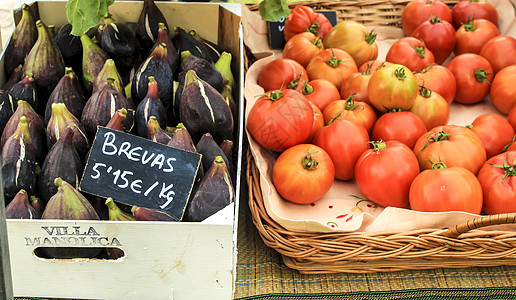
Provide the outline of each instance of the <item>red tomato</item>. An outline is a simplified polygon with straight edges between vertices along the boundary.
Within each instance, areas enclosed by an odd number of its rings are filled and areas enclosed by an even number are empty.
[[[423,41],[413,37],[404,37],[393,43],[386,54],[386,61],[396,64],[404,65],[412,71],[420,71],[424,69],[429,65],[435,63],[434,56],[431,51],[427,49]]]
[[[495,7],[492,4],[485,0],[461,0],[453,6],[452,10],[452,14],[453,24],[454,28],[458,28],[469,19],[473,17],[476,19],[485,19],[490,21],[498,27],[498,14]]]
[[[462,167],[436,167],[421,172],[414,180],[410,188],[409,196],[411,209],[418,211],[431,212],[463,211],[475,214],[480,214],[482,209],[482,190],[478,180],[472,172]]]
[[[266,92],[279,89],[294,89],[299,91],[302,90],[304,82],[308,80],[308,73],[302,65],[292,59],[284,58],[280,58],[272,61],[265,66],[259,75],[258,79],[258,83]]]
[[[413,179],[420,173],[419,169],[418,162],[412,151],[403,143],[396,141],[378,142],[373,142],[374,148],[364,152],[357,161],[355,173],[355,179],[357,186],[367,199],[374,202],[379,205],[385,207],[390,206],[404,208],[408,208],[409,200],[409,189]]]
[[[450,23],[452,22],[452,15],[451,10],[446,4],[441,1],[427,0],[413,0],[406,5],[402,12],[401,19],[402,27],[404,32],[406,36],[410,36],[415,28],[422,23],[430,18],[435,16]]]
[[[338,90],[336,86],[331,82],[327,80],[323,79],[315,79],[306,83],[302,91],[303,95],[314,104],[323,112],[326,106],[332,102],[341,98]]]
[[[366,71],[366,73],[356,73],[352,75],[349,79],[345,81],[341,87],[340,91],[340,95],[341,99],[346,99],[353,94],[355,101],[370,104],[367,91],[369,81],[372,75]]]
[[[338,100],[333,102],[329,104],[323,112],[324,119],[324,123],[328,124],[335,119],[343,119],[355,121],[360,124],[364,126],[368,133],[370,133],[375,123],[377,118],[376,113],[372,107],[366,103],[362,102],[354,101],[354,96],[350,96],[345,100]]]
[[[512,127],[515,131],[516,133],[516,106],[513,106],[513,107],[509,113],[507,117],[507,121],[511,124]]]
[[[477,54],[470,53],[466,53],[455,57],[451,60],[447,67],[453,74],[455,78],[457,87],[454,100],[459,103],[468,104],[477,103],[483,100],[489,92],[490,88],[490,84],[493,79],[492,69],[488,61],[484,58]]]
[[[479,54],[483,57],[487,59],[492,67],[495,75],[502,69],[506,67],[511,65],[516,64],[516,41],[513,37],[507,36],[498,36],[491,39],[485,43],[481,50]]]
[[[283,49],[283,58],[289,58],[294,60],[300,63],[304,67],[306,67],[313,56],[315,56],[320,50],[324,49],[321,38],[316,37],[312,32],[303,32],[295,35],[287,41]]]
[[[427,48],[433,53],[436,63],[441,64],[452,54],[456,41],[455,30],[449,22],[442,20],[437,17],[435,17],[422,23],[411,33],[413,37],[423,40]]]
[[[516,182],[516,151],[510,151],[493,157],[484,164],[477,175],[479,181],[483,191],[483,205],[484,211],[488,214],[494,214],[511,213],[516,212]]]
[[[515,137],[511,143],[512,144],[507,145],[506,149],[505,147],[505,152],[516,151],[516,135]]]
[[[471,129],[482,141],[486,151],[487,159],[501,153],[506,145],[512,142],[515,132],[510,123],[504,118],[495,114],[481,114],[475,118],[471,125],[466,126]]]
[[[334,177],[335,169],[332,161],[328,154],[321,148],[317,146],[309,144],[300,144],[289,148],[282,153],[275,162],[273,168],[272,179],[275,187],[278,192],[284,199],[297,204],[308,204],[318,200],[326,194],[330,189],[334,181]]]
[[[420,117],[424,123],[428,131],[437,126],[442,126],[448,124],[450,110],[449,109],[449,105],[443,97],[427,88],[425,86],[421,86],[419,93],[410,111]]]
[[[423,71],[414,73],[414,77],[415,77],[419,86],[424,86],[429,89],[438,94],[444,98],[448,104],[451,104],[455,96],[456,92],[456,86],[455,79],[452,72],[447,68],[441,65],[432,64],[427,67]]]
[[[406,145],[411,149],[412,149],[419,138],[427,132],[425,124],[419,116],[409,111],[398,111],[394,112],[388,112],[380,116],[374,125],[372,132],[372,140],[381,140],[388,141],[395,140],[401,142]]]
[[[516,89],[514,89],[514,84],[516,81],[516,65],[512,65],[505,68],[498,72],[495,77],[492,83],[490,91],[490,95],[492,102],[497,109],[504,114],[509,114],[515,105],[516,103]]]
[[[481,50],[485,43],[496,36],[500,35],[498,28],[491,22],[487,20],[481,19],[476,20],[472,19],[462,25],[456,32],[456,40],[454,52],[456,56],[457,55],[465,53],[472,53],[479,54]]]
[[[363,73],[365,72],[370,74],[371,75],[378,70],[383,67],[387,65],[390,65],[391,63],[381,60],[370,60],[360,66],[358,72]]]
[[[331,82],[339,89],[346,80],[354,73],[358,71],[356,64],[352,57],[346,52],[342,50],[334,48],[329,48],[320,51],[317,55],[312,58],[306,69],[311,80],[318,79],[325,79]]]
[[[285,19],[284,36],[286,41],[287,41],[296,34],[308,31],[319,37],[323,39],[330,30],[331,30],[332,26],[331,24],[324,14],[315,12],[310,6],[297,5],[291,12],[289,16]]]
[[[476,134],[466,127],[455,125],[437,126],[419,138],[414,147],[414,152],[418,159],[421,170],[432,169],[432,163],[441,161],[449,167],[459,166],[467,169],[476,174],[486,159],[486,152],[481,140]]]
[[[248,116],[247,123],[247,128],[252,137],[263,147],[275,151],[283,151],[292,146],[304,142],[310,134],[314,119],[313,110],[308,100],[300,93],[294,90],[285,89],[273,91],[261,95],[250,110]]]
[[[314,113],[314,120],[313,122],[311,131],[308,137],[304,142],[305,143],[312,143],[313,138],[318,130],[324,127],[324,117],[321,111],[316,105],[311,102],[310,103]]]
[[[405,110],[409,110],[412,105],[417,95],[418,89],[417,83],[412,73],[407,67],[401,65],[393,64],[384,67],[375,72],[370,78],[368,86],[368,94],[370,102],[375,108],[381,112],[384,112],[396,109]]]
[[[366,129],[361,125],[354,121],[342,119],[338,119],[330,124],[320,129],[316,134],[313,140],[313,144],[321,147],[330,155],[335,167],[335,178],[342,180],[349,180],[354,177],[355,165],[357,160],[362,153],[369,148],[369,136]]]
[[[354,21],[341,21],[334,27],[330,31],[324,39],[323,42],[325,48],[337,48],[345,51],[351,55],[355,61],[357,66],[360,66],[370,60],[375,60],[378,55],[378,46],[375,41],[376,39],[376,34],[373,30],[369,32],[364,25]]]

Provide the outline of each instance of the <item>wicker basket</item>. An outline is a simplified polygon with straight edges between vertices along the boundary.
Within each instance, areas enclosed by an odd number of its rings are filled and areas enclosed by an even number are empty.
[[[478,229],[490,225],[516,223],[516,214],[507,214],[481,217],[456,226],[452,228],[435,228],[401,232],[310,233],[287,230],[272,219],[266,212],[260,186],[260,176],[252,154],[247,151],[247,181],[249,188],[249,205],[254,223],[265,244],[281,254],[286,265],[305,274],[316,274],[345,272],[352,273],[365,273],[418,269],[455,268],[486,266],[516,265],[516,231],[490,230]],[[299,5],[306,5],[318,10],[336,10],[338,20],[352,20],[368,25],[401,26],[401,11],[410,0],[392,1],[375,0],[361,1],[309,1],[290,3],[289,8]],[[254,59],[247,51],[246,66],[250,66]],[[258,5],[249,5],[250,10],[257,11]],[[458,1],[443,1],[451,6]]]

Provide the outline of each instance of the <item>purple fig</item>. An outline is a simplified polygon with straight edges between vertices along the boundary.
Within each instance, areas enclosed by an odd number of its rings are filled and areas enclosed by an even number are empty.
[[[75,118],[80,119],[85,102],[85,98],[82,92],[77,88],[78,80],[76,75],[72,68],[66,66],[65,71],[65,75],[61,79],[56,87],[52,92],[47,102],[45,112],[45,124],[48,124],[52,113],[52,103],[64,103],[66,107]]]
[[[144,53],[148,53],[157,38],[159,29],[159,23],[163,23],[168,28],[166,20],[162,12],[156,5],[153,0],[144,0],[143,7],[138,20],[135,35],[140,45],[143,49]]]
[[[162,129],[161,126],[157,120],[155,116],[150,116],[148,121],[147,123],[148,139],[161,144],[165,144],[166,145],[171,139],[173,135]]]
[[[11,96],[8,92],[4,90],[0,90],[0,132],[4,132],[3,131],[7,123],[13,114],[14,112],[13,107],[14,105],[13,100]]]
[[[30,205],[29,198],[26,191],[22,188],[14,197],[10,203],[6,206],[5,211],[6,219],[39,219],[36,210]]]
[[[138,104],[135,115],[136,131],[137,135],[146,138],[148,137],[147,128],[147,123],[150,117],[151,116],[155,116],[157,121],[163,129],[166,128],[166,111],[161,100],[160,101],[159,95],[158,84],[155,80],[153,76],[148,77],[149,82],[146,97]]]
[[[217,68],[209,61],[203,58],[193,55],[190,51],[186,50],[186,51],[181,52],[181,60],[180,71],[185,73],[191,70],[195,71],[196,75],[201,79],[206,82],[221,93],[224,85],[223,77]]]
[[[105,204],[108,208],[109,214],[109,220],[112,221],[135,221],[135,217],[121,210],[116,204],[113,199],[109,197],[105,202]]]
[[[81,157],[90,149],[90,145],[86,131],[77,118],[69,111],[64,103],[52,103],[52,113],[46,129],[47,137],[47,147],[50,149],[65,133],[68,130],[67,127],[72,126],[76,127],[72,134],[73,140],[73,146]]]
[[[10,76],[19,65],[24,63],[26,57],[29,53],[38,38],[38,30],[35,24],[35,19],[30,8],[27,4],[22,4],[21,8],[22,10],[22,15],[20,20],[14,30],[8,45],[7,45],[4,56],[5,68],[8,76]]]
[[[159,29],[158,36],[154,45],[150,52],[151,52],[162,43],[165,43],[167,50],[167,59],[170,66],[173,74],[175,74],[179,67],[179,56],[177,51],[170,37],[170,34],[168,29],[164,23],[159,23],[158,25]]]
[[[36,219],[41,219],[41,217],[45,207],[45,204],[41,199],[34,195],[31,195],[29,199],[30,205],[35,209],[36,215],[35,213]]]
[[[16,67],[12,73],[7,81],[2,88],[3,90],[8,91],[9,91],[12,86],[17,83],[22,79],[23,69],[23,65],[20,64],[18,67]]]
[[[121,94],[125,96],[125,89],[122,82],[122,79],[119,73],[115,64],[114,60],[110,59],[107,59],[104,64],[101,70],[96,77],[93,84],[92,93],[94,93],[108,83],[108,78],[113,78],[114,80],[113,84],[116,90]]]
[[[30,104],[36,111],[38,108],[38,95],[33,74],[29,73],[22,78],[18,83],[14,84],[8,92],[12,96],[14,105],[14,110],[16,110],[18,101],[23,100]]]
[[[65,64],[65,66],[70,67],[77,71],[81,70],[82,66],[82,44],[80,40],[80,36],[76,36],[71,34],[72,26],[69,22],[61,27],[54,38],[54,40],[59,48],[62,54]]]
[[[109,58],[105,51],[101,49],[98,45],[96,45],[88,35],[84,34],[80,37],[82,45],[83,50],[82,61],[82,68],[83,82],[86,90],[91,92],[92,90],[95,79],[102,69],[107,59]]]
[[[178,222],[179,220],[173,216],[163,211],[159,210],[141,207],[136,206],[132,206],[131,212],[132,212],[134,217],[136,221],[161,221]]]

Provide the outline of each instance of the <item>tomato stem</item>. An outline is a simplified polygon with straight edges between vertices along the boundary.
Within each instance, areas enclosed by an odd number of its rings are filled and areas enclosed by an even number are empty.
[[[490,73],[489,73],[482,69],[478,69],[480,70],[475,70],[474,75],[475,77],[478,82],[488,82],[489,84],[488,76],[492,74]]]
[[[438,133],[432,132],[428,134],[424,146],[423,144],[423,148],[420,150],[424,150],[428,145],[430,141],[437,142],[450,139],[449,138],[450,134],[441,131]]]
[[[512,165],[509,164],[507,158],[508,160],[508,154],[505,155],[505,156],[503,165],[498,165],[490,163],[488,163],[494,167],[502,168],[504,172],[504,174],[502,177],[502,181],[506,179],[505,178],[509,177],[516,176],[516,157],[515,159],[512,164]]]
[[[281,88],[280,90],[271,91],[265,95],[265,99],[272,100],[270,101],[274,102],[281,99],[283,95],[282,90],[281,92]]]
[[[319,166],[319,162],[316,161],[314,157],[313,159],[312,153],[308,152],[303,158],[301,162],[302,165],[304,169],[309,170],[314,170]]]
[[[462,23],[463,26],[465,31],[472,31],[476,30],[476,27],[474,23],[474,15],[471,19],[469,16],[466,23]]]
[[[396,69],[394,73],[397,79],[402,81],[406,79],[407,77],[405,72],[406,68],[405,67],[401,67],[397,69]]]
[[[436,162],[433,162],[430,158],[431,168],[433,170],[440,169],[444,169],[448,168],[446,164],[442,161],[440,160]]]
[[[432,91],[424,86],[424,84],[422,85],[420,85],[419,93],[422,97],[427,98],[431,97],[432,93]]]
[[[424,43],[419,46],[415,46],[412,44],[410,45],[415,51],[418,56],[422,59],[426,58],[425,57],[425,48]]]
[[[375,41],[377,37],[376,31],[375,33],[374,30],[370,30],[372,31],[368,33],[365,36],[365,40],[369,45],[373,45],[373,44]]]
[[[338,67],[340,63],[344,62],[343,61],[337,58],[333,50],[333,48],[331,48],[331,50],[332,56],[327,60],[327,64],[334,68]]]
[[[317,35],[319,30],[320,26],[317,20],[315,21],[307,28],[307,31],[313,33],[315,35]]]
[[[353,111],[354,110],[358,107],[363,105],[359,104],[355,105],[354,98],[354,97],[356,94],[356,92],[352,93],[354,94],[349,95],[345,101],[345,110]]]
[[[301,72],[298,77],[297,77],[290,82],[289,83],[287,86],[288,89],[293,89],[295,90],[298,86],[301,80],[301,78],[303,74],[302,72]]]
[[[380,151],[386,148],[386,144],[385,141],[381,140],[379,141],[373,141],[371,142],[373,146],[374,151],[378,153]]]
[[[308,95],[314,92],[314,90],[313,86],[309,84],[309,83],[305,81],[305,84],[302,90],[302,92],[304,95]]]
[[[442,22],[440,18],[436,16],[431,18],[430,17],[430,22],[433,26],[434,25],[438,23],[441,23]]]
[[[323,44],[321,39],[317,37],[315,38],[310,42],[314,45],[319,49],[322,49]]]

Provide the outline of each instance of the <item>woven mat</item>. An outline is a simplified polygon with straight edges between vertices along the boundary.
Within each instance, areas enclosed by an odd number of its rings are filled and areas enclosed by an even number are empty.
[[[279,254],[264,244],[252,222],[247,202],[243,198],[240,205],[238,240],[238,254],[235,299],[372,299],[516,299],[516,267],[503,266],[499,267],[452,269],[418,270],[363,274],[344,274],[304,275],[285,266]]]

